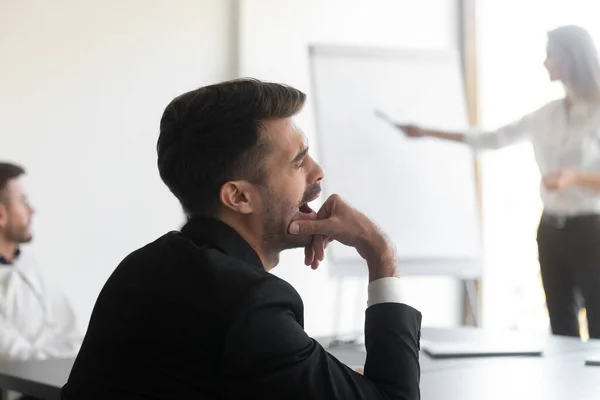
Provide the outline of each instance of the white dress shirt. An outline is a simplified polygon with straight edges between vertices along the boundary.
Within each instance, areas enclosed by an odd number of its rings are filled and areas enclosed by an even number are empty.
[[[477,134],[473,133],[465,135],[465,141],[475,150],[497,149],[508,145],[527,140],[532,143],[537,163],[542,176],[563,169],[584,172],[600,173],[600,105],[580,102],[574,104],[568,111],[563,99],[551,102],[521,119],[494,132]],[[600,213],[600,190],[576,186],[569,187],[559,191],[548,191],[542,183],[540,191],[545,211],[560,216],[572,216],[593,213]]]
[[[391,277],[387,278],[382,278],[372,281],[368,286],[368,300],[367,302],[368,306],[383,303],[403,303],[401,294],[400,279],[396,277]]]
[[[0,265],[0,360],[20,360],[74,357],[78,352],[81,342],[81,337],[76,327],[76,321],[73,311],[66,299],[62,294],[46,284],[32,259],[21,253],[14,264]]]

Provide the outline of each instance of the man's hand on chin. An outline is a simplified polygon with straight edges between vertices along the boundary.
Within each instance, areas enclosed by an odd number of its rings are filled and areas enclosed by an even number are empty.
[[[319,267],[320,263],[324,258],[325,250],[330,242],[333,241],[333,238],[320,234],[311,235],[311,240],[309,244],[304,247],[305,259],[305,265],[310,266],[314,271]],[[297,218],[294,218],[290,223],[290,227],[294,221],[305,220],[315,220],[328,218],[322,206],[318,212],[313,212],[309,214],[305,214],[299,213]]]
[[[323,260],[325,247],[333,239],[347,246],[355,248],[361,257],[366,260],[369,271],[369,283],[382,277],[396,277],[395,251],[385,235],[368,217],[352,207],[339,196],[333,193],[324,203],[317,213],[317,219],[310,219],[302,218],[291,222],[288,229],[289,234],[302,236],[311,237],[311,243],[305,251],[305,262],[314,269],[318,267],[319,262]]]

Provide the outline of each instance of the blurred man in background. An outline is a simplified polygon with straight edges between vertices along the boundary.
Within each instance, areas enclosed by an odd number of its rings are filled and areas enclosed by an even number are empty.
[[[22,252],[21,245],[32,240],[30,225],[34,210],[28,202],[21,179],[25,172],[22,167],[10,163],[0,162],[0,360],[23,360],[73,357],[79,349],[81,337],[76,327],[76,321],[73,311],[65,297],[46,283],[33,262]]]

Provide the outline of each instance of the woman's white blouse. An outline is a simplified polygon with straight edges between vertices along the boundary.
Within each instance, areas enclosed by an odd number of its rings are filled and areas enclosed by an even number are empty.
[[[515,122],[493,132],[481,133],[472,133],[465,135],[465,141],[475,150],[496,149],[519,142],[528,140],[532,143],[537,163],[542,176],[563,169],[600,174],[600,104],[576,103],[567,110],[563,99],[553,101]],[[542,183],[540,191],[545,211],[559,216],[569,216],[600,212],[600,190],[577,186],[568,187],[560,191],[548,191]]]

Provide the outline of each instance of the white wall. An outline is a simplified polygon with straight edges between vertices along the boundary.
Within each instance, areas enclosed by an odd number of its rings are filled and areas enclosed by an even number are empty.
[[[184,220],[178,204],[159,179],[155,164],[155,145],[161,113],[170,99],[191,88],[237,76],[238,69],[244,75],[286,82],[308,91],[306,43],[325,42],[452,48],[456,47],[455,0],[390,1],[294,0],[241,0],[240,16],[234,0],[112,0],[102,1],[54,0],[0,1],[0,158],[18,162],[27,167],[30,193],[38,212],[34,222],[35,241],[30,247],[47,275],[71,297],[84,329],[99,291],[113,269],[126,254],[171,229],[177,229]],[[286,253],[275,273],[289,280],[305,298],[306,328],[313,336],[362,329],[362,312],[367,297],[365,280],[340,283],[329,277],[326,265],[315,273],[303,266],[300,252]],[[423,311],[426,325],[448,325],[457,323],[460,313],[457,283],[444,278],[406,278],[405,283],[406,300]],[[314,144],[314,132],[310,113],[304,113],[299,119]],[[236,18],[240,17],[241,50],[238,55]],[[249,52],[244,43],[260,43]],[[261,20],[249,31],[247,21]]]
[[[160,180],[156,166],[155,147],[162,110],[173,97],[194,87],[233,77],[234,33],[231,29],[233,13],[230,0],[178,0],[176,8],[170,0],[81,1],[75,0],[0,1],[0,159],[10,159],[24,165],[28,171],[28,184],[32,201],[37,209],[33,227],[35,239],[31,249],[46,274],[62,288],[72,300],[82,327],[86,327],[91,310],[102,285],[121,259],[132,250],[181,225],[183,218],[177,202]]]
[[[311,44],[339,44],[456,49],[458,43],[456,0],[422,0],[418,2],[391,0],[302,0],[242,0],[240,10],[240,74],[294,85],[308,93],[308,103],[298,120],[308,137],[315,157],[317,154],[310,88],[309,64],[307,46]],[[351,278],[339,279],[330,277],[326,262],[315,272],[304,266],[301,251],[294,251],[283,255],[281,265],[273,271],[293,284],[303,297],[306,311],[306,330],[316,335],[362,330],[366,300],[367,278]],[[460,305],[460,287],[454,280],[443,277],[403,277],[406,302],[421,310],[424,315],[423,324],[440,326],[457,325],[463,312]]]

